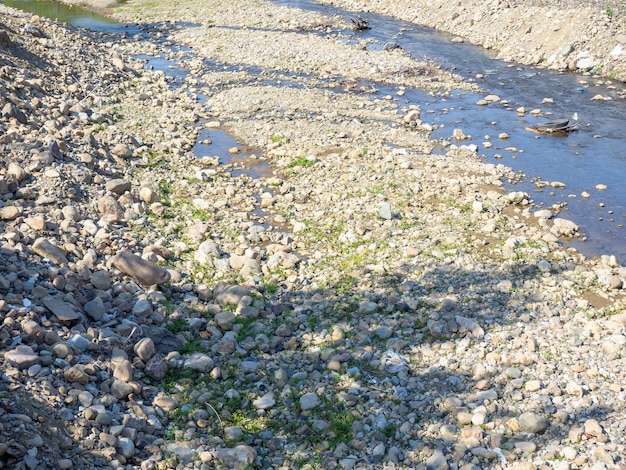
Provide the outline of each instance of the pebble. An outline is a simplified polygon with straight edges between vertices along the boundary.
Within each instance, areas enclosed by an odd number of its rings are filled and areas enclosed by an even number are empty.
[[[321,401],[317,394],[312,392],[308,392],[310,393],[306,393],[300,397],[300,407],[302,411],[305,411],[313,409],[317,407],[321,404]]]

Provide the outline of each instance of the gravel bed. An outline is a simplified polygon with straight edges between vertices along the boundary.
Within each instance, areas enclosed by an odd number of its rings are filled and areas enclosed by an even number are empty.
[[[403,89],[420,86],[442,101],[455,89],[475,89],[454,76],[395,51],[371,50],[349,40],[338,19],[258,1],[195,2],[146,8],[132,1],[117,8],[118,18],[149,19],[150,40],[90,34],[0,7],[0,146],[3,164],[0,173],[0,363],[0,467],[21,469],[78,468],[152,469],[339,468],[345,469],[624,468],[626,315],[623,311],[626,269],[610,254],[591,261],[561,243],[579,235],[576,225],[558,216],[557,208],[537,210],[529,194],[502,189],[519,176],[505,166],[485,163],[474,147],[457,140],[442,149],[428,137],[432,128],[418,106],[402,106]],[[177,80],[145,67],[136,54],[182,61],[187,74]],[[225,132],[237,142],[224,152],[215,151]],[[371,85],[395,89],[389,96],[374,98]]]

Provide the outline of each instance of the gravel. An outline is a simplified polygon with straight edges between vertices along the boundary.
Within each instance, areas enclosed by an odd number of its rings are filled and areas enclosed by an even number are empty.
[[[367,51],[334,32],[342,20],[267,3],[241,0],[137,9],[131,3],[118,7],[118,17],[150,19],[144,36],[119,37],[77,30],[0,7],[5,48],[0,49],[1,153],[0,340],[0,463],[7,468],[118,468],[122,469],[226,468],[624,468],[624,352],[626,325],[623,310],[626,269],[611,255],[590,261],[562,244],[563,236],[578,236],[576,226],[549,213],[538,216],[529,195],[502,189],[517,176],[503,165],[486,164],[475,149],[458,142],[437,151],[418,107],[406,108],[395,97],[373,98],[370,86],[423,87],[442,100],[450,90],[474,86],[394,50]],[[189,73],[178,80],[145,67],[137,54],[183,61]],[[216,149],[226,132],[237,142],[222,153]],[[203,26],[187,29],[183,21],[200,21]],[[222,66],[214,67],[201,58],[212,57]],[[182,43],[192,48],[190,53],[173,47]],[[264,163],[263,177],[253,172]]]

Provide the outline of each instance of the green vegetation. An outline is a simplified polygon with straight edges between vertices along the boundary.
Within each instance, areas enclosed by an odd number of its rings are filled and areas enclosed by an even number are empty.
[[[305,168],[310,167],[314,164],[314,160],[310,159],[305,156],[299,156],[292,160],[287,166],[287,168],[303,167]]]

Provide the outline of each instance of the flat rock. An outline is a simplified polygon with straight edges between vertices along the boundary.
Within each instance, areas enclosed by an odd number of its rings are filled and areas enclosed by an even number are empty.
[[[20,369],[28,368],[34,365],[39,364],[39,356],[33,350],[30,346],[20,345],[12,350],[8,351],[4,354],[5,359],[13,364]]]
[[[40,237],[34,241],[31,247],[34,252],[58,265],[68,265],[68,260],[65,255],[61,249],[54,245],[46,238]]]
[[[47,297],[42,300],[43,304],[62,322],[74,322],[79,320],[82,318],[82,314],[78,312],[75,306],[56,297]]]

